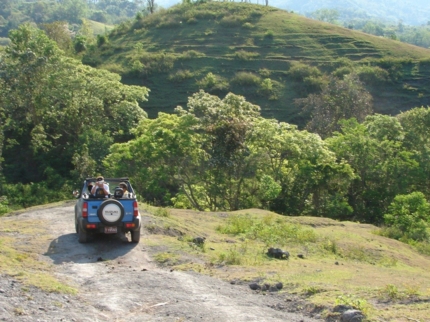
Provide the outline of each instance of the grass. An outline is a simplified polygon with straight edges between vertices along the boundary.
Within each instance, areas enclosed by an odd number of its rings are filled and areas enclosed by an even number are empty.
[[[145,215],[151,219],[152,233],[146,242],[150,252],[157,261],[176,270],[190,270],[228,280],[240,280],[244,283],[255,281],[270,283],[282,282],[284,286],[282,292],[291,293],[304,297],[315,306],[324,307],[328,311],[336,305],[343,304],[352,306],[363,311],[370,321],[386,320],[395,321],[400,315],[412,320],[423,321],[427,318],[428,312],[425,308],[430,298],[430,290],[428,286],[430,258],[417,252],[411,247],[398,241],[375,235],[376,226],[346,222],[338,222],[330,219],[309,217],[286,217],[258,209],[245,210],[231,213],[213,213],[185,210],[169,209],[169,217],[157,215],[158,208],[148,208]],[[277,247],[290,252],[290,260],[281,260],[268,257],[266,253],[269,247]],[[190,241],[197,236],[207,237],[204,247],[197,247]]]
[[[50,240],[50,236],[44,228],[43,222],[38,220],[20,220],[19,223],[13,220],[13,217],[3,217],[0,229],[0,273],[12,276],[28,286],[34,286],[48,292],[56,292],[68,294],[76,294],[77,290],[63,281],[61,281],[54,277],[52,266],[45,262],[39,260],[36,254],[40,253],[39,249],[44,247]],[[31,244],[26,240],[31,237]]]

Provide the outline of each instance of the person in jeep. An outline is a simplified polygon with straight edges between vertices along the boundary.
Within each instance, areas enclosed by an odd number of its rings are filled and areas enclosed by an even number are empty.
[[[103,176],[98,176],[96,179],[96,181],[93,187],[92,186],[91,194],[96,197],[100,197],[100,196],[104,195],[104,197],[108,197],[110,195],[109,186],[105,183],[104,178]]]

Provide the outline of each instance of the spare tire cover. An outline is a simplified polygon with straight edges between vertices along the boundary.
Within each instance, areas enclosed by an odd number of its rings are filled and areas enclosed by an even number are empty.
[[[99,208],[97,213],[99,218],[101,222],[107,225],[111,225],[112,226],[121,223],[125,213],[123,205],[118,201],[116,200],[107,200],[102,203]]]

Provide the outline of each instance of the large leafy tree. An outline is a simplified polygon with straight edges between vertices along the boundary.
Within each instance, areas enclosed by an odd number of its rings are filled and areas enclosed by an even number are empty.
[[[345,197],[350,183],[354,175],[349,165],[343,162],[338,162],[334,153],[330,151],[324,141],[317,135],[304,131],[299,131],[295,126],[273,120],[260,119],[255,125],[252,132],[252,149],[259,158],[259,172],[270,176],[281,186],[282,190],[271,203],[271,209],[280,213],[292,215],[297,215],[305,213],[311,215],[329,215],[336,218],[347,218],[351,211]]]
[[[410,193],[413,185],[414,175],[418,165],[411,152],[403,145],[404,131],[399,122],[393,117],[381,115],[368,116],[364,123],[360,124],[354,119],[342,122],[342,130],[326,140],[330,147],[336,154],[339,159],[348,162],[353,169],[356,177],[349,189],[348,196],[349,203],[354,209],[354,219],[366,222],[377,223],[382,222],[384,214],[396,195]]]
[[[105,166],[107,170],[106,174],[114,176],[122,176],[126,174],[132,179],[134,187],[146,201],[157,205],[166,206],[171,204],[171,199],[176,196],[181,186],[177,176],[180,168],[185,167],[191,167],[196,159],[196,155],[200,153],[197,143],[199,136],[192,130],[197,121],[191,117],[160,113],[157,119],[143,119],[134,132],[136,138],[124,143],[114,144],[110,149],[110,153],[104,160]],[[191,206],[198,208],[197,204]]]
[[[412,152],[416,161],[418,162],[419,166],[414,177],[414,190],[424,193],[427,198],[430,198],[430,108],[420,107],[421,108],[416,108],[400,114],[397,117],[404,130],[405,133],[403,142],[408,151]]]
[[[356,74],[347,74],[342,80],[331,75],[328,83],[323,85],[321,93],[315,94],[311,94],[307,97],[302,99],[298,99],[294,102],[303,108],[304,113],[308,115],[310,119],[306,126],[308,130],[319,134],[324,138],[328,137],[334,132],[340,129],[339,121],[347,119],[354,118],[362,123],[367,116],[373,113],[372,98],[369,92],[366,90]]]
[[[114,142],[124,142],[132,137],[130,130],[146,115],[137,102],[146,100],[148,90],[143,87],[121,85],[119,76],[105,71],[93,69],[63,55],[54,41],[49,39],[44,32],[28,25],[23,25],[10,33],[11,43],[1,58],[0,69],[1,76],[0,90],[1,94],[0,103],[4,144],[3,152],[5,175],[11,182],[35,182],[46,179],[48,173],[69,177],[79,154],[88,150],[88,157],[97,163],[96,170],[101,171],[101,159],[107,154],[109,146]],[[91,173],[79,173],[86,176]],[[55,171],[45,171],[49,168]]]
[[[206,191],[205,205],[200,205],[199,208],[208,208],[212,210],[225,209],[236,210],[244,207],[249,201],[247,185],[255,177],[256,165],[247,145],[247,137],[254,120],[260,117],[260,108],[246,101],[244,97],[230,93],[223,100],[213,95],[200,91],[189,98],[187,106],[189,111],[180,111],[186,115],[190,115],[198,120],[194,130],[200,134],[200,149],[204,152],[199,157],[198,163],[200,168],[198,177],[194,176],[191,181],[186,179],[190,177],[185,171],[181,172],[184,187],[189,196],[193,191],[202,188]],[[199,203],[196,197],[192,203]]]

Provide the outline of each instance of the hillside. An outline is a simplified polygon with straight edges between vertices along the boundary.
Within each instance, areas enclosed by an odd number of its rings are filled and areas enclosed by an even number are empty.
[[[299,124],[303,122],[293,100],[317,91],[325,76],[343,67],[360,71],[373,98],[376,112],[394,114],[414,107],[428,105],[430,101],[428,86],[430,71],[430,50],[308,19],[299,15],[270,7],[240,3],[207,3],[196,5],[178,5],[145,18],[141,17],[121,25],[110,33],[109,42],[88,52],[82,61],[88,64],[120,73],[125,83],[143,85],[151,90],[149,101],[142,107],[154,118],[159,111],[170,112],[178,105],[185,105],[189,96],[201,88],[221,96],[229,92],[245,96],[247,100],[260,106],[263,116]],[[262,81],[269,77],[273,86],[270,90],[262,90]],[[208,82],[207,73],[214,73],[215,80]],[[369,70],[363,72],[364,67],[372,69],[369,76]]]

